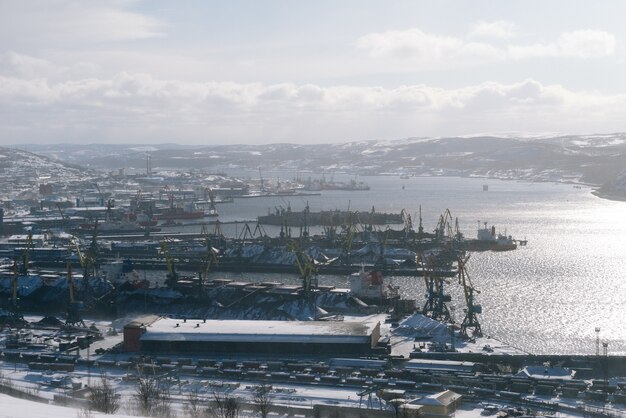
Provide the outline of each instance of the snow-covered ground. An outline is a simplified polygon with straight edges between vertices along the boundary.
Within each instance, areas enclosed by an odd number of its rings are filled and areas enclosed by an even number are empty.
[[[74,417],[81,418],[82,411],[74,408],[59,406],[42,403],[15,398],[4,394],[0,394],[0,405],[2,405],[0,415],[3,418],[63,418]],[[110,416],[102,413],[93,412],[89,412],[89,415],[82,415],[85,417],[98,418]],[[124,418],[129,418],[133,415],[127,415],[119,414],[115,417]]]
[[[520,355],[528,354],[510,345],[487,336],[477,337],[470,340],[464,339],[459,336],[458,330],[451,331],[449,327],[424,315],[417,313],[399,322],[397,327],[393,328],[388,323],[381,326],[381,335],[387,335],[391,337],[392,355],[401,355],[408,359],[411,352],[418,350],[426,352],[435,347],[442,347],[447,346],[450,350],[454,345],[454,350],[464,353],[499,354]]]
[[[358,407],[366,408],[367,397],[359,397],[369,385],[335,385],[321,381],[308,382],[288,377],[295,372],[285,373],[286,378],[282,380],[260,381],[250,374],[244,377],[231,376],[222,373],[204,377],[194,372],[178,372],[173,368],[169,375],[163,370],[163,378],[167,385],[172,406],[180,416],[184,416],[184,406],[190,393],[197,393],[205,406],[216,392],[237,398],[249,409],[253,408],[254,389],[262,385],[272,385],[272,403],[277,405],[308,410],[317,404]],[[70,391],[67,387],[59,387],[58,382],[70,377],[73,384],[83,387],[97,385],[104,374],[121,396],[122,401],[121,414],[133,415],[136,411],[133,402],[136,387],[136,367],[113,367],[104,362],[92,366],[78,365],[72,373],[29,370],[25,363],[0,362],[0,380],[17,389],[30,393],[50,402],[58,395],[68,395]],[[393,326],[385,322],[386,314],[364,316],[345,316],[346,321],[363,323],[367,326],[381,322],[381,335],[391,336],[392,354],[408,358],[414,347],[416,337],[428,337],[432,343],[449,344],[451,336],[449,328],[420,314],[413,315]],[[50,417],[80,416],[80,409],[71,409],[9,398],[4,395],[0,397],[3,407],[0,417],[44,417],[43,413]],[[465,352],[479,352],[488,355],[483,348],[488,345],[497,353],[523,354],[519,350],[489,338],[479,338],[474,342],[463,341],[456,335],[455,348]],[[89,355],[91,360],[107,360],[111,362],[127,360],[130,355],[122,353],[95,354],[95,344],[88,353],[85,349],[80,352],[84,359]],[[528,395],[527,398],[545,402],[556,402],[574,408],[580,405],[581,400]],[[457,417],[475,417],[480,415],[482,406],[468,403],[455,413]],[[110,334],[96,344],[100,348],[110,348],[121,341],[121,332],[114,336]],[[94,324],[105,333],[115,325],[108,321],[87,321],[88,325]],[[376,409],[385,408],[386,403],[373,394],[372,407]],[[626,414],[626,406],[613,405],[618,413]],[[116,321],[115,326],[120,331],[125,321]],[[563,417],[583,416],[571,413],[556,415]],[[412,396],[420,396],[419,390],[411,389]],[[322,362],[322,358],[306,360],[313,363]],[[28,320],[35,321],[40,317],[28,316]],[[335,369],[332,359],[325,359]],[[248,358],[236,358],[240,363]],[[199,357],[192,357],[196,363]],[[428,344],[423,351],[428,351]],[[598,403],[597,407],[605,406]]]

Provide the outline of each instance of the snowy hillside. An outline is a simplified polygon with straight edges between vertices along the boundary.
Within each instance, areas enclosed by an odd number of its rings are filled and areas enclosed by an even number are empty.
[[[92,172],[78,166],[14,148],[6,148],[0,147],[0,177],[13,180],[0,183],[0,196],[5,200],[28,199],[37,195],[39,185],[47,183],[60,183],[68,185],[74,182],[84,181],[94,174]]]
[[[592,135],[484,136],[437,138],[409,138],[394,140],[377,140],[332,144],[300,145],[292,144],[195,146],[165,144],[149,146],[152,164],[155,169],[200,169],[215,172],[236,168],[254,170],[282,170],[294,172],[332,173],[408,175],[440,175],[473,176],[540,181],[580,182],[600,186],[612,195],[623,193],[623,184],[616,180],[626,167],[626,133]],[[28,145],[33,151],[73,164],[105,169],[132,168],[145,171],[147,148],[143,145]]]

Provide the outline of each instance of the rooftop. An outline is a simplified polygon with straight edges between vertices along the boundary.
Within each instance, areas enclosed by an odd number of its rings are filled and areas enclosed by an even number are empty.
[[[188,320],[161,318],[146,327],[146,333],[141,337],[142,341],[158,341],[162,340],[175,341],[209,341],[230,342],[245,341],[268,342],[307,342],[311,343],[322,342],[360,343],[369,341],[378,322],[313,321],[265,321],[243,320]]]

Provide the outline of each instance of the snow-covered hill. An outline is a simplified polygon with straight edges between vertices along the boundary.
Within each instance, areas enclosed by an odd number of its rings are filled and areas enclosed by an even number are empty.
[[[200,169],[216,172],[235,167],[251,169],[278,170],[365,174],[482,176],[509,179],[579,182],[595,185],[612,196],[626,195],[626,187],[617,179],[626,167],[626,133],[588,135],[484,136],[437,138],[408,138],[396,140],[376,140],[331,144],[300,145],[296,144],[189,146],[167,144],[151,145],[149,151],[154,169]],[[29,145],[30,150],[73,164],[106,169],[131,168],[146,170],[146,146],[119,145]]]
[[[28,199],[38,194],[39,185],[47,183],[58,183],[67,185],[85,180],[96,174],[91,171],[66,162],[14,148],[6,148],[0,147],[0,176],[6,181],[0,182],[0,196],[3,200]]]

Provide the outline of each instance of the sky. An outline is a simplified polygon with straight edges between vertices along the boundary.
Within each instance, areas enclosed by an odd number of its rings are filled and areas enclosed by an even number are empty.
[[[455,0],[419,1],[322,0],[310,1],[280,0],[150,0],[0,0],[0,145],[32,143],[117,143],[154,144],[166,142],[201,144],[328,143],[395,138],[490,134],[524,135],[605,133],[626,131],[626,24],[626,1]]]

